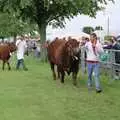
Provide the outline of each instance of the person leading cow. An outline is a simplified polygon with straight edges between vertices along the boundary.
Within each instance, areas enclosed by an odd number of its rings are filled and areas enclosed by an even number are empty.
[[[20,66],[21,64],[24,70],[29,70],[25,67],[24,58],[24,54],[27,47],[26,40],[25,42],[24,36],[21,36],[20,39],[19,38],[16,42],[17,50],[17,61],[16,70],[18,70]]]
[[[94,71],[94,76],[96,88],[96,92],[99,93],[103,90],[102,89],[100,83],[100,75],[99,68],[100,70],[99,55],[104,51],[102,46],[98,40],[97,39],[97,35],[94,33],[93,32],[90,36],[90,41],[85,44],[86,51],[87,57],[86,59],[88,71],[88,89],[91,89],[92,87],[92,74]]]

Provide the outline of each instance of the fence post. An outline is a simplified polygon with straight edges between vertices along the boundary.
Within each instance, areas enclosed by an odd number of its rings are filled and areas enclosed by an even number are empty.
[[[115,51],[111,50],[110,49],[111,57],[110,61],[110,65],[111,71],[110,69],[111,72],[110,77],[110,81],[113,81],[114,80],[115,72],[114,66],[115,60]]]

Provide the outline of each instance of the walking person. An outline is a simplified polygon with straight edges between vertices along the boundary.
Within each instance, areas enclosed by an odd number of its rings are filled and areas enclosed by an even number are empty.
[[[92,77],[93,71],[94,73],[94,77],[96,89],[97,94],[98,92],[99,94],[102,90],[100,83],[100,69],[99,71],[100,67],[99,69],[100,65],[99,60],[99,55],[104,51],[101,44],[100,43],[97,39],[97,35],[94,33],[93,32],[90,36],[90,41],[85,44],[86,53],[87,57],[86,59],[88,71],[88,89],[91,89],[93,84]]]
[[[26,40],[25,42],[24,36],[21,36],[20,39],[19,38],[16,42],[17,50],[17,62],[16,69],[18,70],[20,68],[20,64],[22,66],[24,70],[29,70],[25,67],[24,58],[24,54],[27,47]]]

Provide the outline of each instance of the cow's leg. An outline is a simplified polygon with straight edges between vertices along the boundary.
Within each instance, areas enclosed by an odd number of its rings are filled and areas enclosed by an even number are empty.
[[[65,73],[63,70],[61,73],[61,83],[64,83],[64,79]]]
[[[3,70],[4,70],[5,65],[5,61],[3,61],[2,71]]]
[[[11,70],[10,64],[8,60],[7,62],[8,68],[8,70]]]
[[[73,84],[76,86],[77,84],[77,75],[79,71],[79,62],[76,62],[74,65],[74,67],[72,71]]]
[[[61,66],[57,66],[58,73],[62,84],[63,82],[64,84],[64,79],[65,73]]]
[[[53,77],[55,81],[56,79],[56,75],[54,67],[54,64],[52,63],[50,63],[52,72],[53,72]]]
[[[71,71],[71,67],[67,72],[68,75],[70,75]]]
[[[60,71],[58,65],[57,67],[58,79],[60,79]]]
[[[64,83],[64,79],[65,73],[63,69],[61,67],[60,71],[61,75],[61,83]]]
[[[76,87],[77,83],[77,72],[73,72],[72,77],[73,79],[73,83]]]

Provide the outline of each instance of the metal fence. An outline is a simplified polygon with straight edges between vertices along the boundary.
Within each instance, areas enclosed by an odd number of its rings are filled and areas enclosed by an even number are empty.
[[[117,64],[115,61],[115,56],[116,52],[119,52],[120,55],[120,50],[105,49],[104,48],[104,52],[103,57],[100,62],[101,66],[100,64],[101,68],[101,74],[105,74],[104,73],[109,77],[110,81],[114,80],[114,77],[116,73],[115,72],[117,69],[120,73],[120,64]],[[81,64],[82,74],[84,75],[85,74],[87,70],[86,69],[85,54],[85,49],[83,46],[81,49]],[[118,59],[120,59],[119,57]]]

